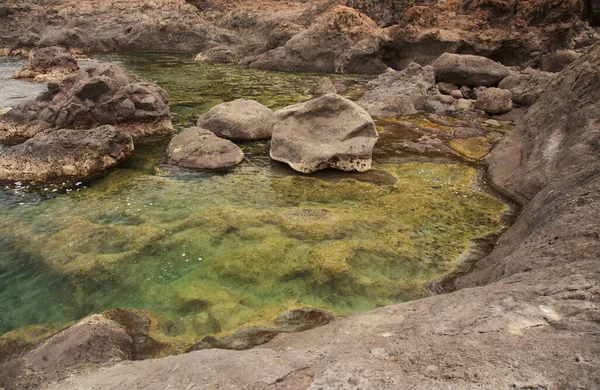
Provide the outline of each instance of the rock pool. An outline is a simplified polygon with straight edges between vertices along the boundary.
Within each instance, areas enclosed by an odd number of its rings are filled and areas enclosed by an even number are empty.
[[[0,190],[0,334],[31,324],[66,324],[92,313],[114,308],[133,308],[151,312],[162,338],[189,344],[208,334],[226,334],[246,325],[266,324],[291,309],[312,305],[342,315],[430,295],[424,283],[450,272],[469,253],[473,240],[500,232],[505,227],[503,218],[511,207],[483,189],[481,168],[450,160],[422,159],[386,152],[394,148],[394,128],[383,125],[372,171],[364,174],[325,172],[305,177],[268,158],[268,142],[240,144],[247,156],[240,167],[228,174],[171,173],[160,165],[167,142],[161,140],[138,144],[133,158],[101,179],[85,186],[80,184],[61,192],[49,186],[33,193],[18,185]],[[101,60],[118,62],[169,91],[178,129],[192,124],[196,116],[218,103],[241,97],[255,99],[274,108],[306,100],[321,75],[268,72],[227,65],[194,64],[191,54],[140,53],[97,56]],[[358,96],[366,79],[351,75],[331,77],[347,85],[349,97]]]

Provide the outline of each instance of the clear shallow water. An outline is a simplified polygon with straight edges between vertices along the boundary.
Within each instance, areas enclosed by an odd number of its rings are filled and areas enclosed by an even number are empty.
[[[10,80],[15,71],[20,70],[24,62],[25,61],[4,57],[0,57],[0,109],[14,106],[26,100],[30,99],[46,89],[45,85],[27,82],[19,80]]]
[[[135,157],[100,180],[59,195],[48,188],[45,197],[18,187],[0,191],[0,334],[29,324],[66,323],[116,306],[151,311],[162,337],[190,343],[205,335],[230,332],[242,326],[268,322],[288,310],[308,305],[325,308],[341,315],[429,295],[422,284],[453,269],[458,259],[469,251],[471,240],[502,229],[501,215],[509,209],[505,204],[478,188],[479,171],[466,165],[429,162],[400,162],[395,154],[390,154],[395,137],[383,131],[373,171],[363,174],[326,172],[311,176],[301,176],[268,158],[268,143],[242,144],[247,157],[239,168],[228,174],[190,174],[174,176],[155,174],[167,142],[159,141],[137,145]],[[241,96],[279,106],[308,99],[307,91],[319,76],[262,72],[226,65],[214,66],[192,63],[183,55],[151,53],[101,56],[121,63],[135,72],[159,83],[169,92],[176,111],[186,107],[177,122],[182,126],[213,104]],[[362,83],[349,76],[340,80],[351,85]],[[249,87],[254,82],[263,89]]]

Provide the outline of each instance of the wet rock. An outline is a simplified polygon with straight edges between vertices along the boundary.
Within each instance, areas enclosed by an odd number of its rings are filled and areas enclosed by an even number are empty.
[[[194,61],[198,62],[211,63],[237,63],[240,59],[240,55],[232,48],[228,46],[220,45],[206,50],[196,55]]]
[[[242,150],[231,141],[218,137],[210,131],[196,126],[178,133],[171,141],[168,146],[166,154],[168,164],[175,165],[186,168],[201,170],[223,170],[232,168],[240,163],[244,157]]]
[[[512,100],[510,91],[497,88],[487,88],[487,89],[477,94],[477,98],[475,106],[476,108],[484,111],[489,114],[504,114],[512,110]]]
[[[288,331],[293,332],[303,331],[327,324],[333,320],[334,316],[329,312],[323,310],[311,308],[294,309],[274,321],[279,327]]]
[[[453,91],[459,88],[455,84],[443,82],[438,82],[436,85],[440,93],[447,95],[450,95],[452,91]]]
[[[59,84],[49,84],[49,90],[35,99],[18,105],[0,118],[0,141],[9,142],[21,142],[43,131],[48,132],[63,128],[80,129],[88,129],[103,125],[109,124],[129,134],[135,139],[171,134],[173,130],[170,119],[170,112],[167,93],[161,88],[130,74],[118,65],[99,65],[99,66],[73,72]]]
[[[451,155],[455,155],[457,154],[440,139],[436,137],[427,135],[421,137],[416,141],[409,141],[403,142],[398,145],[401,150],[412,153],[430,155],[441,155],[446,156]]]
[[[216,135],[223,138],[240,141],[246,141],[266,139],[270,138],[272,133],[273,115],[272,110],[253,100],[238,99],[233,101],[216,105],[198,119],[197,126],[210,130]]]
[[[457,89],[452,91],[451,90],[450,96],[454,98],[455,99],[462,99],[463,97],[463,95],[461,91]]]
[[[510,74],[508,68],[501,64],[484,57],[472,55],[466,55],[445,53],[432,63],[434,69],[436,80],[441,82],[445,82],[473,87],[478,86],[492,86],[497,84],[504,78]]]
[[[540,70],[548,72],[560,72],[566,68],[570,64],[582,55],[572,50],[562,50],[547,54],[541,57],[540,66]]]
[[[379,59],[380,45],[383,39],[383,33],[371,19],[350,8],[339,6],[335,6],[307,29],[295,35],[282,46],[266,52],[257,60],[249,65],[261,69],[295,71],[316,71],[330,73],[380,73],[388,67]]]
[[[501,81],[497,88],[509,90],[511,92],[513,102],[523,106],[530,106],[534,104],[556,78],[556,74],[528,68],[519,73],[513,73]]]
[[[273,132],[270,154],[271,158],[288,164],[294,169],[303,173],[310,173],[321,169],[332,168],[347,171],[355,171],[363,172],[370,169],[373,147],[379,138],[373,121],[367,112],[355,103],[336,94],[329,94],[322,97],[300,104],[289,106],[275,113]]]
[[[0,154],[0,181],[52,182],[89,180],[103,174],[106,170],[119,164],[124,161],[133,154],[134,148],[132,137],[111,126],[103,126],[88,130],[78,130],[64,129],[45,134],[39,135],[21,144],[12,147]]]
[[[23,69],[15,73],[14,78],[34,79],[34,81],[39,82],[59,81],[67,75],[79,69],[79,67],[76,60],[68,50],[62,47],[53,46],[44,48],[37,49],[31,52],[28,61],[24,64]]]
[[[375,118],[379,118],[415,114],[422,108],[428,96],[428,91],[434,87],[435,83],[435,79],[432,67],[428,66],[423,67],[414,63],[402,71],[396,71],[390,68],[376,80],[371,81],[367,85],[369,91],[356,102]]]

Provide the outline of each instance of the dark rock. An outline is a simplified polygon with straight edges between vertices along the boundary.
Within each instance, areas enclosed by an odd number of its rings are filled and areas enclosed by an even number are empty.
[[[55,84],[50,84],[49,91],[39,96],[36,100],[28,101],[18,105],[0,118],[0,141],[9,142],[21,142],[43,131],[51,131],[64,128],[87,129],[108,124],[112,125],[131,135],[134,139],[167,135],[173,131],[170,119],[170,110],[168,104],[168,96],[163,89],[132,75],[118,65],[102,65],[74,72],[63,80],[59,87]]]
[[[512,110],[512,103],[511,92],[507,90],[496,88],[487,88],[487,89],[477,94],[477,98],[475,106],[476,108],[484,111],[489,114],[504,114]]]
[[[108,169],[121,163],[133,154],[134,148],[132,137],[110,126],[104,126],[88,130],[77,130],[63,129],[45,134],[41,134],[21,144],[12,147],[0,154],[0,181],[52,182],[89,180],[102,174]]]
[[[582,55],[572,50],[563,50],[541,56],[540,66],[540,70],[548,72],[560,72],[566,68],[570,64]]]
[[[270,155],[275,160],[287,163],[294,169],[303,173],[310,173],[320,169],[332,168],[348,171],[356,171],[363,172],[371,168],[373,147],[379,138],[373,121],[367,112],[355,103],[336,94],[329,94],[322,97],[303,103],[287,107],[275,113]]]
[[[171,141],[168,146],[166,154],[168,163],[174,165],[186,168],[201,170],[224,170],[232,168],[239,164],[243,160],[244,155],[241,149],[229,140],[220,138],[210,131],[197,127],[192,127],[177,134]]]
[[[502,80],[497,88],[510,90],[513,102],[523,106],[530,106],[534,104],[556,78],[556,74],[553,73],[540,71],[529,68],[519,73],[514,73]]]
[[[253,100],[238,99],[230,102],[223,103],[213,107],[205,114],[200,117],[197,122],[197,126],[210,130],[219,137],[239,141],[246,141],[266,139],[270,138],[272,133],[273,115],[272,110]]]
[[[31,52],[28,60],[20,71],[16,72],[14,78],[29,78],[35,81],[40,82],[59,81],[67,75],[79,69],[77,62],[70,52],[66,49],[61,47],[54,46],[37,49]]]
[[[328,324],[335,318],[330,312],[313,308],[302,308],[293,310],[278,318],[275,322],[279,327],[288,331],[293,332],[303,331]]]
[[[466,55],[445,53],[436,60],[432,65],[434,69],[436,80],[439,82],[445,82],[472,87],[479,86],[492,86],[498,84],[501,80],[509,75],[510,71],[506,67],[501,64],[484,57],[471,55]]]
[[[467,86],[462,86],[460,89],[460,91],[465,99],[472,99],[473,97],[473,93],[472,89]]]
[[[369,114],[375,118],[380,118],[401,115],[408,115],[417,113],[423,106],[428,96],[428,91],[434,87],[435,83],[435,78],[433,72],[433,68],[429,66],[423,67],[417,64],[412,64],[403,71],[397,71],[389,69],[376,80],[372,81],[367,84],[368,92],[360,98],[357,102],[360,106],[366,109]]]
[[[388,67],[379,59],[380,53],[380,44],[383,39],[383,34],[374,22],[366,16],[352,9],[340,6],[335,6],[326,14],[321,17],[309,28],[297,34],[282,46],[264,53],[257,61],[251,62],[250,66],[262,69],[296,71],[316,71],[330,73],[380,73]]]

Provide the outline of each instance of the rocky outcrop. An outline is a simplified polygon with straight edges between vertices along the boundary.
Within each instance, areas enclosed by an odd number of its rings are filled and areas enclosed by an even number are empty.
[[[104,126],[88,130],[80,130],[62,129],[45,134],[41,134],[21,144],[12,147],[0,154],[0,182],[14,182],[19,181],[39,183],[43,182],[85,181],[102,175],[106,170],[123,162],[133,154],[134,148],[132,137],[110,126]]]
[[[210,131],[199,127],[192,127],[177,134],[171,141],[168,146],[166,154],[168,164],[179,166],[185,168],[200,170],[224,170],[232,168],[238,165],[243,160],[244,155],[241,149],[229,140],[223,139],[218,137]]]
[[[437,82],[446,82],[461,86],[465,85],[471,87],[496,85],[503,79],[509,75],[510,71],[506,67],[501,64],[484,57],[471,55],[465,55],[445,53],[432,64]]]
[[[560,72],[566,68],[570,64],[579,58],[580,54],[572,50],[563,50],[552,53],[546,54],[541,57],[540,66],[540,70],[548,72]]]
[[[14,76],[16,78],[33,79],[37,82],[59,82],[67,75],[79,69],[78,63],[71,53],[67,49],[60,47],[54,46],[34,50],[30,55],[28,60],[20,71],[16,72]]]
[[[363,172],[371,168],[373,147],[379,138],[373,121],[367,112],[355,103],[336,94],[328,94],[301,104],[289,106],[275,113],[270,155],[272,159],[286,163],[298,172],[309,173],[323,169],[332,168],[347,171],[356,171]]]
[[[555,79],[556,75],[549,72],[545,72],[529,68],[517,73],[513,73],[504,79],[499,84],[497,88],[510,90],[513,102],[523,106],[530,106],[536,102],[549,86],[551,82]]]
[[[383,33],[372,20],[352,9],[340,6],[336,6],[316,21],[311,27],[297,34],[286,42],[284,46],[268,51],[249,65],[256,68],[273,70],[304,71],[308,70],[331,73],[378,73],[384,71],[387,67],[380,59],[380,44],[384,38]]]
[[[511,91],[497,88],[487,88],[477,94],[477,98],[475,107],[489,114],[496,114],[494,115],[509,113],[512,109],[512,97]]]
[[[173,130],[170,120],[170,110],[168,104],[168,96],[163,89],[132,75],[118,65],[101,65],[72,73],[59,84],[49,84],[48,92],[42,94],[35,100],[19,104],[0,118],[0,142],[21,142],[43,131],[48,132],[61,128],[86,129],[108,124],[116,127],[137,139],[171,134]]]
[[[413,63],[409,67],[402,71],[396,71],[390,68],[376,80],[369,82],[367,85],[368,92],[356,102],[367,111],[372,117],[377,118],[415,114],[420,109],[422,109],[429,92],[435,85],[435,77],[431,66],[422,67]]]
[[[233,101],[220,104],[213,107],[205,114],[200,117],[197,122],[197,126],[210,130],[219,137],[239,141],[247,141],[269,139],[272,133],[273,117],[273,111],[258,102],[252,100],[238,99]]]
[[[220,44],[230,44],[240,40],[232,32],[214,26],[205,20],[197,9],[183,0],[138,1],[120,0],[113,1],[71,0],[37,3],[26,0],[12,0],[4,3],[4,15],[0,14],[0,47],[27,48],[53,46],[53,45],[92,51],[141,50],[194,50],[198,51]]]

